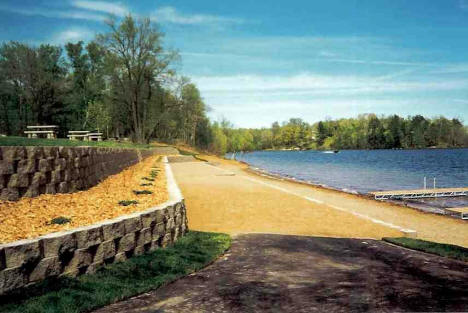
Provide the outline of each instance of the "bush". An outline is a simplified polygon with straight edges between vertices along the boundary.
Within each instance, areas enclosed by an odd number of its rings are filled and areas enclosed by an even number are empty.
[[[50,223],[51,224],[61,225],[66,224],[71,222],[71,219],[66,217],[60,216],[61,217],[57,217],[51,220]]]
[[[138,201],[134,200],[121,200],[123,201],[119,201],[118,204],[122,206],[126,206],[139,204],[138,203]]]
[[[147,190],[133,190],[133,193],[136,195],[146,195],[151,194],[154,192]]]

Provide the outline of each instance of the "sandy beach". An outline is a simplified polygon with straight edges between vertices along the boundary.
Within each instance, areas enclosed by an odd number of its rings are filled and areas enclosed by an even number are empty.
[[[172,164],[173,169],[186,200],[188,210],[189,228],[195,230],[224,232],[232,234],[251,233],[269,233],[346,238],[373,238],[378,239],[389,236],[404,236],[416,232],[417,238],[468,247],[468,229],[465,221],[418,211],[414,209],[369,199],[364,197],[307,185],[260,176],[248,170],[248,166],[238,162],[201,154],[208,162],[181,162]]]

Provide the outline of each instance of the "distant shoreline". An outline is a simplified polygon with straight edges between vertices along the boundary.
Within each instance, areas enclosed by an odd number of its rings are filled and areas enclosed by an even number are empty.
[[[377,149],[332,149],[328,150],[324,149],[296,149],[292,148],[276,149],[267,149],[259,150],[245,151],[227,152],[227,154],[238,153],[242,152],[243,153],[257,152],[266,151],[278,152],[287,151],[293,151],[297,152],[310,151],[322,152],[329,151],[336,151],[334,150],[341,151],[384,151],[388,150],[393,151],[400,151],[423,150],[453,150],[468,149],[468,147],[445,147],[447,148],[441,147],[427,147],[423,148],[399,148]]]

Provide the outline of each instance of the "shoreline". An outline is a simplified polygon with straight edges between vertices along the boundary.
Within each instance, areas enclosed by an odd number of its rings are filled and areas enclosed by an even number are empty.
[[[363,199],[374,201],[380,204],[386,204],[399,207],[412,209],[424,213],[434,214],[440,216],[448,217],[457,220],[462,220],[452,216],[445,211],[446,208],[431,206],[425,204],[402,200],[390,200],[382,201],[376,200],[369,194],[365,194],[354,190],[350,190],[345,188],[341,189],[324,184],[315,183],[295,178],[273,173],[263,169],[255,167],[246,162],[237,160],[223,159],[224,160],[237,163],[245,167],[239,166],[243,171],[262,177],[280,181],[284,181],[295,184],[303,185],[320,190],[334,192],[344,195],[352,196]]]

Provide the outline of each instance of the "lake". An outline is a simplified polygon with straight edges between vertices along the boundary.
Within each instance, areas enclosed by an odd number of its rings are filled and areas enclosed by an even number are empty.
[[[236,153],[235,158],[252,166],[270,173],[350,192],[367,193],[371,191],[409,189],[422,189],[424,177],[427,177],[427,188],[433,188],[433,178],[436,178],[436,188],[453,187],[468,187],[468,149],[424,149],[422,150],[347,150],[336,153],[326,153],[322,151],[259,151],[247,153]],[[445,206],[468,206],[467,197],[453,199],[443,199],[433,202]],[[233,155],[227,154],[228,159]]]

